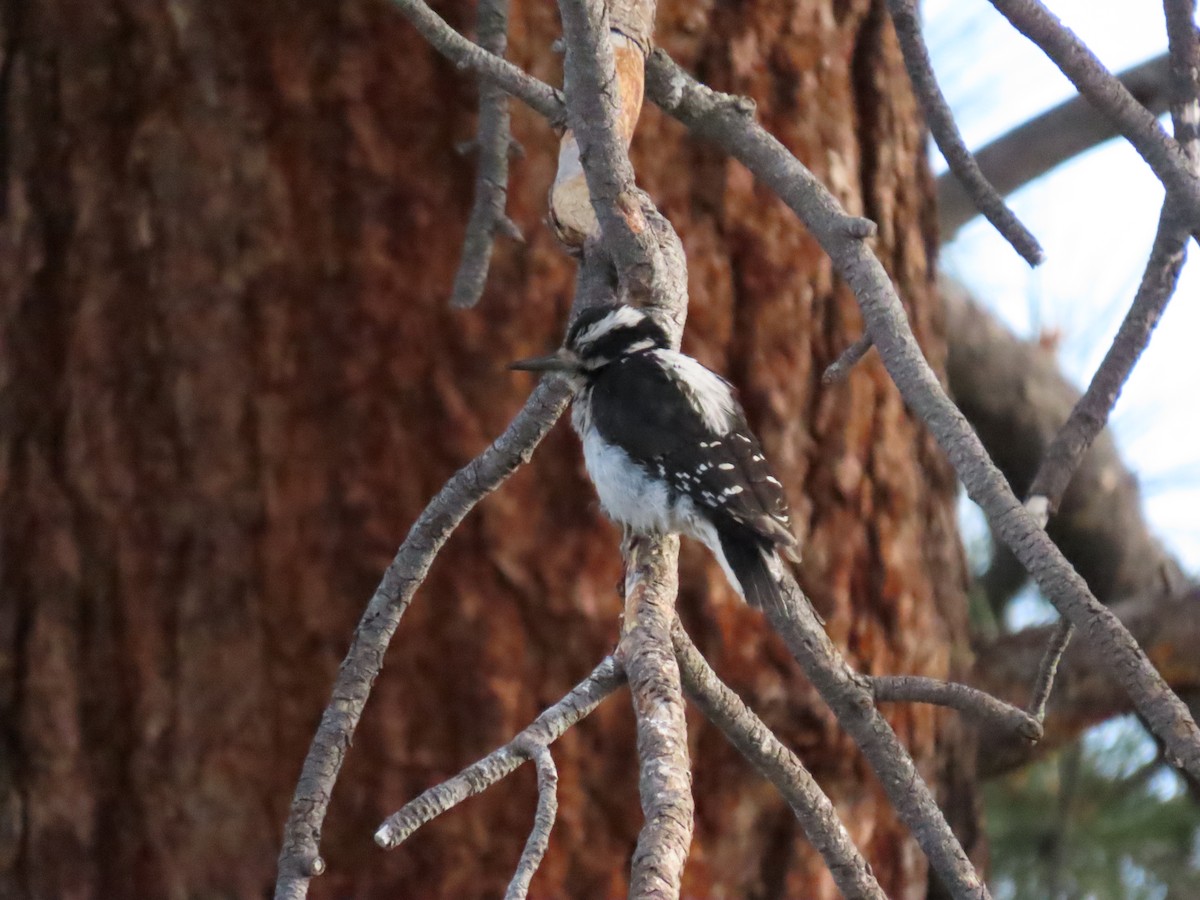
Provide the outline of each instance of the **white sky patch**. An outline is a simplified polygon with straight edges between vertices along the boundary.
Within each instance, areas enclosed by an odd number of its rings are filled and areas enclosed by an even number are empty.
[[[1135,293],[1154,234],[1163,188],[1126,142],[1116,139],[1068,163],[1009,198],[1010,204],[1047,250],[1047,262],[1033,270],[979,217],[943,250],[942,264],[1021,336],[1031,337],[1050,332],[1058,337],[1058,359],[1065,374],[1082,388],[1090,380]],[[1147,518],[1160,537],[1192,573],[1200,567],[1200,421],[1195,394],[1200,382],[1200,356],[1192,346],[1200,329],[1200,266],[1187,264],[1176,294],[1114,410],[1111,426],[1123,458],[1140,479]],[[988,5],[926,0],[922,9],[935,70],[969,146],[975,149],[1076,93],[1056,67]],[[1166,51],[1162,4],[1156,0],[1056,0],[1052,10],[1116,72]],[[936,150],[931,155],[938,173],[946,168]]]

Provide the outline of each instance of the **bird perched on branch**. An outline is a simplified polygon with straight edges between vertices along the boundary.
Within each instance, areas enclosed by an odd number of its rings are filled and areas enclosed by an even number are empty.
[[[783,573],[780,553],[797,560],[784,491],[771,469],[730,384],[692,358],[670,348],[667,332],[645,312],[629,305],[605,305],[582,312],[569,331],[564,347],[552,355],[517,361],[511,369],[561,372],[577,387],[572,422],[582,441],[586,466],[607,515],[630,531],[643,534],[680,533],[699,540],[712,551],[733,585],[749,603],[757,607],[776,592]]]

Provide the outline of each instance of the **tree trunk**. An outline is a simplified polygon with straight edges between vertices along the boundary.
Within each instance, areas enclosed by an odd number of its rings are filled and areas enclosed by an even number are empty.
[[[181,0],[11,1],[4,5],[0,358],[0,898],[262,897],[273,882],[278,836],[300,763],[360,610],[409,525],[442,481],[500,432],[531,386],[503,364],[557,343],[571,295],[572,267],[541,220],[554,165],[554,134],[514,102],[514,128],[526,155],[514,163],[509,209],[529,243],[499,245],[486,295],[474,312],[446,307],[470,201],[473,161],[452,151],[473,133],[474,85],[428,48],[383,0],[253,3]],[[679,230],[690,258],[691,313],[685,348],[734,380],[791,497],[806,553],[801,577],[837,640],[864,671],[950,676],[969,665],[952,474],[873,358],[840,387],[820,388],[819,373],[861,330],[855,302],[803,227],[744,171],[649,109],[633,146],[638,176]],[[380,820],[419,791],[506,740],[612,648],[619,626],[617,534],[601,519],[572,434],[560,425],[526,469],[481,506],[453,537],[401,626],[338,785],[322,844],[329,871],[313,887],[316,897],[497,897],[511,873],[533,816],[533,777],[526,770],[383,856],[369,839]],[[929,358],[940,368],[946,354],[932,277],[934,216],[921,127],[881,2],[812,0],[711,6],[660,2],[658,42],[714,87],[754,95],[762,119],[848,206],[880,223],[878,244]],[[924,897],[926,865],[866,768],[757,614],[738,602],[702,549],[686,548],[680,605],[688,626],[714,665],[798,751],[831,793],[890,897]],[[836,896],[786,807],[708,725],[692,718],[698,830],[683,890],[688,897]],[[562,810],[532,896],[618,897],[639,825],[631,709],[622,695],[556,744]],[[972,846],[976,824],[967,740],[955,719],[923,707],[895,707],[891,718]],[[545,80],[559,81],[552,5],[514,3],[510,57]],[[465,28],[474,10],[458,0],[440,11]]]

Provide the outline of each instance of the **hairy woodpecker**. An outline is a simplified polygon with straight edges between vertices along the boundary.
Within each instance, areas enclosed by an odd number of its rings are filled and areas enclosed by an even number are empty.
[[[637,534],[681,533],[703,542],[717,558],[730,581],[750,604],[760,606],[776,589],[783,570],[779,552],[797,560],[785,495],[748,424],[732,385],[690,357],[671,349],[666,332],[649,315],[629,305],[605,305],[582,312],[569,331],[564,347],[552,355],[513,362],[511,369],[561,372],[578,389],[571,416],[582,442],[587,469],[607,516]]]

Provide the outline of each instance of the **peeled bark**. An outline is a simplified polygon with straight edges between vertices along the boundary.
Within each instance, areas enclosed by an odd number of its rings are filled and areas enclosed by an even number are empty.
[[[0,897],[261,897],[273,881],[278,835],[297,770],[361,607],[406,529],[441,482],[503,428],[530,386],[502,366],[559,340],[573,269],[542,220],[554,167],[555,135],[514,103],[513,129],[526,154],[512,165],[508,210],[530,242],[498,244],[482,304],[467,314],[446,305],[472,195],[473,165],[451,149],[473,133],[474,87],[434,54],[386,4],[364,0],[270,4],[48,0],[10,8],[3,23],[7,207],[0,228],[0,553]],[[734,380],[790,494],[806,551],[802,577],[837,640],[864,671],[948,676],[965,672],[964,570],[954,524],[952,474],[873,359],[832,389],[819,386],[819,372],[860,333],[858,310],[809,235],[741,169],[648,110],[633,143],[638,176],[679,230],[690,258],[691,313],[685,348]],[[583,478],[575,439],[562,427],[543,444],[532,466],[483,503],[453,537],[404,620],[340,780],[322,844],[328,867],[315,896],[498,896],[526,838],[536,798],[531,772],[498,786],[385,857],[370,842],[375,826],[405,800],[506,740],[595,665],[618,635],[619,552]],[[878,3],[796,0],[734,7],[660,3],[658,42],[713,86],[755,96],[761,118],[855,211],[880,222],[878,243],[929,357],[941,367],[946,353],[932,278],[934,218],[922,133],[887,19]],[[756,614],[737,601],[703,551],[685,546],[681,607],[699,646],[831,791],[890,897],[924,896],[925,864],[850,745]],[[698,830],[682,888],[687,896],[834,896],[831,881],[782,802],[712,730],[692,717]],[[629,704],[610,703],[555,745],[561,810],[533,895],[599,897],[622,893],[639,823]],[[925,707],[898,707],[888,713],[968,836],[976,826],[970,760],[956,719]],[[545,5],[512,4],[510,57],[545,80],[558,81],[554,16]],[[467,3],[440,9],[459,26],[474,20]]]

